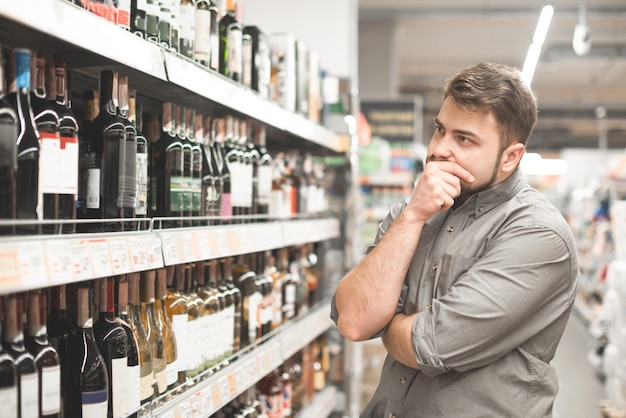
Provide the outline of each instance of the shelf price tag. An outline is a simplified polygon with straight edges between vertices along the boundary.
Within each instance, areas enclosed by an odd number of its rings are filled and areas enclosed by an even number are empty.
[[[0,284],[5,285],[13,282],[17,283],[20,279],[19,262],[18,252],[14,245],[9,244],[0,246]]]
[[[225,256],[230,254],[229,251],[228,242],[226,233],[225,229],[216,231],[217,244],[217,248],[218,256]]]
[[[211,386],[211,397],[213,408],[217,408],[221,405],[222,401],[221,391],[219,382],[214,382]]]
[[[218,381],[219,384],[220,394],[222,401],[230,399],[229,397],[230,393],[230,384],[229,380],[230,376],[225,376]]]
[[[21,280],[32,285],[45,284],[47,276],[45,266],[42,246],[40,242],[22,242],[18,244],[18,255]]]
[[[130,248],[132,260],[133,270],[144,270],[149,268],[149,255],[146,244],[146,241],[144,237],[133,237],[129,239],[130,243]]]
[[[50,279],[54,282],[64,282],[74,277],[72,269],[71,255],[71,251],[68,241],[63,241],[54,240],[46,242],[46,250],[48,266],[48,270],[50,275]]]
[[[206,414],[204,409],[204,405],[202,397],[202,392],[198,391],[192,396],[190,400],[192,417],[197,418],[203,418]]]
[[[111,258],[112,266],[114,274],[121,274],[126,273],[131,271],[131,266],[130,262],[129,253],[128,242],[124,239],[111,239],[108,241]]]
[[[87,241],[79,241],[74,245],[72,247],[72,267],[75,279],[83,280],[90,279],[94,277],[93,265],[91,259],[88,243]]]
[[[173,265],[181,263],[178,256],[177,245],[177,241],[175,236],[171,234],[162,235],[162,243],[163,255],[166,265]]]
[[[105,277],[113,274],[113,269],[112,269],[108,243],[106,239],[95,239],[88,241],[94,273],[97,277]]]
[[[196,244],[197,242],[198,252],[201,260],[208,260],[211,256],[211,250],[209,240],[209,234],[204,231],[194,233],[195,239]]]
[[[181,402],[179,405],[180,418],[194,418],[194,416],[192,412],[192,408],[190,400],[186,402]]]
[[[148,256],[148,263],[150,268],[159,268],[164,266],[163,258],[162,245],[162,241],[157,237],[151,236],[146,239],[146,245]]]
[[[195,253],[194,248],[194,235],[190,233],[187,233],[179,235],[180,240],[182,240],[183,254],[183,258],[185,262],[195,261],[196,259],[194,256]]]
[[[207,415],[212,413],[213,411],[212,395],[211,392],[210,387],[207,387],[201,390],[201,398],[202,400],[204,413]]]

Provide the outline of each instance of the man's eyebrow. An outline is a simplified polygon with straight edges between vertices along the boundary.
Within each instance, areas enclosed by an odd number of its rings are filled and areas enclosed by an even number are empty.
[[[453,133],[464,136],[469,137],[471,137],[480,140],[481,138],[475,133],[471,131],[458,129],[454,129],[456,130],[453,130]],[[444,124],[437,118],[439,117],[435,117],[434,121],[436,125],[437,125],[441,126],[445,128]]]

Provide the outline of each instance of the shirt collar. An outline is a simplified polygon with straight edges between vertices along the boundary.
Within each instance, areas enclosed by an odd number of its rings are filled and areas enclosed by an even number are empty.
[[[516,169],[516,171],[503,181],[491,187],[472,196],[462,207],[467,211],[473,211],[476,220],[494,208],[509,200],[519,192],[526,184],[520,169]]]

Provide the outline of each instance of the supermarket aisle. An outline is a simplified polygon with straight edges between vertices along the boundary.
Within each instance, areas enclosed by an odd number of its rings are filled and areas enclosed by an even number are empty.
[[[588,361],[587,356],[592,340],[581,320],[574,313],[570,319],[555,357],[552,363],[558,372],[560,383],[560,390],[555,403],[555,409],[558,413],[560,418],[594,418],[599,416],[599,403],[604,397],[604,390],[601,382],[596,376],[594,370]],[[364,370],[362,381],[362,407],[369,401],[377,385],[380,371],[386,353],[379,340],[363,343]]]
[[[599,403],[604,397],[604,390],[601,381],[597,378],[594,370],[588,361],[587,357],[592,340],[586,328],[579,318],[573,314],[570,319],[552,364],[556,369],[559,376],[560,388],[555,404],[555,408],[561,418],[591,418],[599,416]]]

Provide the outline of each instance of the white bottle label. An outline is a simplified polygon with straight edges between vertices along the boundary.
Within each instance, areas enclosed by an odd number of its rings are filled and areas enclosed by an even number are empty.
[[[125,387],[126,391],[126,415],[136,412],[140,407],[140,368],[139,364],[134,366],[127,366],[126,373],[127,383]]]
[[[177,364],[178,371],[186,371],[189,367],[189,359],[188,352],[189,348],[188,339],[188,314],[181,314],[179,315],[172,315],[172,325],[176,340],[177,358],[176,364]]]
[[[191,4],[187,4],[185,5],[181,5],[179,9],[179,20],[180,24],[179,35],[179,39],[185,39],[194,40],[195,34],[195,25],[196,21],[195,16],[195,7]]]
[[[122,357],[124,358],[112,359],[111,372],[113,418],[124,418],[128,409],[127,404],[127,386],[128,382],[127,369],[128,369],[127,362],[127,357]]]
[[[108,409],[108,390],[100,390],[102,391],[90,392],[82,392],[82,416],[92,418],[106,418]]]
[[[39,185],[40,189],[43,194],[56,194],[61,193],[61,182],[59,174],[60,162],[60,138],[58,133],[54,134],[45,132],[40,132],[40,146],[39,169]]]
[[[0,389],[0,405],[2,405],[2,416],[8,418],[18,418],[18,394],[17,385],[12,387],[4,388]]]
[[[72,194],[76,195],[78,191],[78,171],[79,151],[77,138],[73,137],[61,137],[60,161],[59,170],[61,186],[63,194]]]
[[[41,402],[43,415],[55,414],[60,412],[61,396],[61,369],[60,364],[56,366],[46,367],[42,368],[41,377],[42,397]]]
[[[211,12],[207,10],[197,9],[195,12],[195,27],[194,50],[194,58],[199,61],[204,61],[208,63],[210,59],[211,43]]]
[[[39,414],[38,413],[39,404],[38,397],[38,373],[30,373],[20,375],[20,396],[21,418],[38,418]]]
[[[154,375],[151,371],[148,375],[140,377],[140,398],[143,402],[143,400],[148,399],[153,395],[154,391],[153,385],[154,381]]]
[[[136,196],[137,198],[136,215],[147,215],[147,199],[148,177],[148,159],[146,153],[136,153]]]
[[[100,209],[100,169],[95,168],[93,169],[88,169],[87,180],[87,194],[86,205],[88,209]]]

